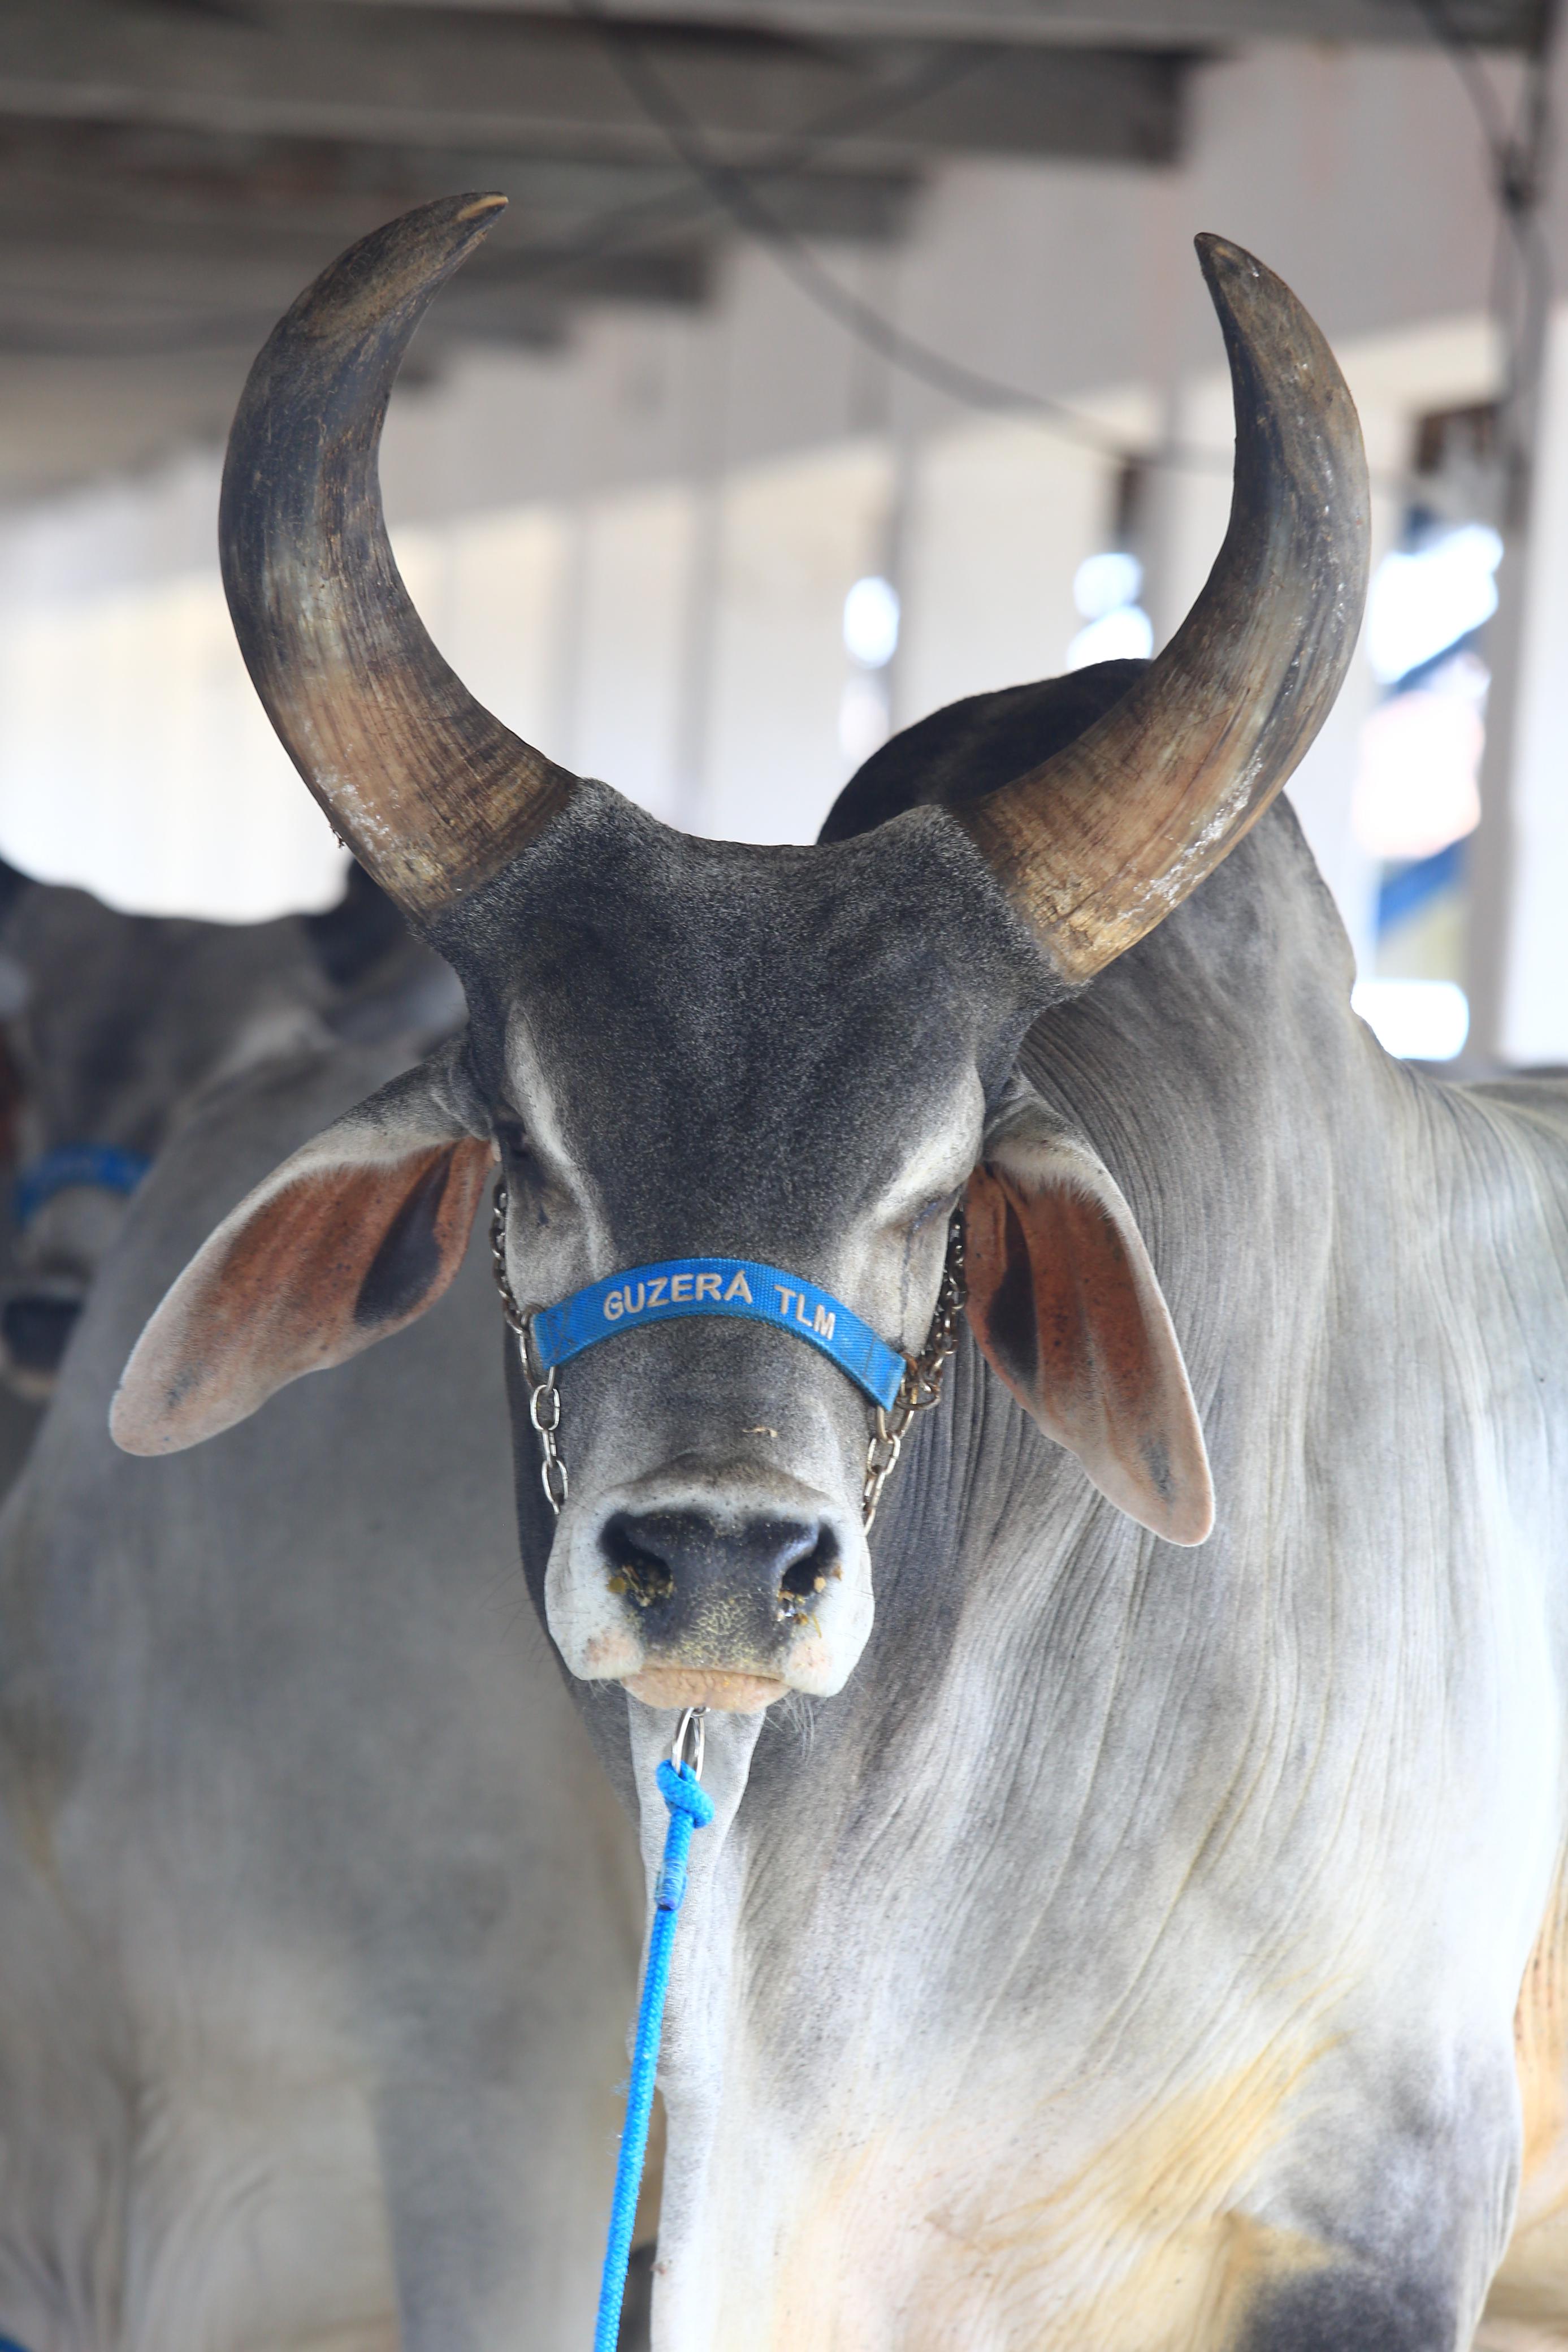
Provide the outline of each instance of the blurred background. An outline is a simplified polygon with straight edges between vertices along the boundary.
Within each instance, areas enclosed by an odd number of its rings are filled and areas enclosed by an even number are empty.
[[[344,891],[344,856],[271,738],[234,651],[214,553],[222,439],[248,362],[281,309],[343,245],[403,208],[461,189],[505,191],[510,212],[422,330],[391,411],[382,471],[399,560],[433,635],[480,698],[560,762],[607,779],[679,826],[747,840],[808,840],[849,772],[893,730],[961,695],[1161,645],[1198,588],[1222,536],[1229,494],[1228,379],[1189,240],[1207,227],[1248,245],[1291,282],[1335,344],[1361,410],[1374,470],[1376,569],[1352,683],[1291,789],[1357,952],[1360,1004],[1395,1051],[1465,1068],[1568,1061],[1568,318],[1551,288],[1568,191],[1552,170],[1561,68],[1544,0],[6,0],[0,42],[0,854],[30,877],[82,886],[118,910],[244,924],[329,908]]]

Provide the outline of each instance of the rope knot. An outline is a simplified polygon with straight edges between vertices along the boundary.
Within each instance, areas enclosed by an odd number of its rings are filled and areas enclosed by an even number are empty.
[[[657,1768],[657,1782],[671,1813],[681,1812],[689,1816],[695,1828],[709,1825],[714,1818],[714,1803],[688,1766],[683,1765],[678,1771],[669,1761],[663,1761]]]

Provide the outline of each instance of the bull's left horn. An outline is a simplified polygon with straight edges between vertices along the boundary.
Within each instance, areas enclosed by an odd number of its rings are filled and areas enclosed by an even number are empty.
[[[327,269],[282,319],[251,369],[230,436],[219,519],[223,575],[236,635],[255,687],[286,749],[338,832],[377,881],[415,920],[425,919],[493,874],[543,827],[573,792],[576,780],[508,730],[469,694],[426,635],[399,574],[384,526],[377,467],[380,433],[393,380],[406,346],[436,289],[484,236],[507,202],[500,195],[461,195],[418,208],[360,241]]]
[[[1269,804],[1311,744],[1338,692],[1354,648],[1364,600],[1369,547],[1368,482],[1359,425],[1350,394],[1323,337],[1288,288],[1243,249],[1208,235],[1196,242],[1224,333],[1233,382],[1238,441],[1228,532],[1199,600],[1163,653],[1103,719],[1042,766],[950,813],[975,841],[1064,980],[1082,983],[1153,928],[1203,879]]]

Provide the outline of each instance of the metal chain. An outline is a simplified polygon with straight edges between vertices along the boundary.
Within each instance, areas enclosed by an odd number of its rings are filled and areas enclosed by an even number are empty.
[[[950,1220],[946,1255],[937,1300],[925,1346],[919,1357],[907,1360],[904,1376],[891,1410],[876,1405],[862,1489],[862,1518],[867,1532],[873,1523],[885,1483],[900,1457],[903,1443],[915,1414],[939,1403],[946,1360],[956,1349],[959,1318],[967,1299],[963,1213],[961,1204]]]
[[[967,1298],[962,1206],[952,1214],[941,1285],[925,1345],[919,1357],[905,1359],[905,1372],[891,1409],[876,1404],[862,1486],[862,1518],[869,1533],[887,1480],[900,1457],[903,1444],[916,1413],[939,1403],[946,1360],[957,1347],[958,1321]],[[531,1327],[538,1306],[520,1307],[511,1288],[506,1263],[507,1194],[504,1178],[497,1178],[490,1230],[492,1266],[507,1324],[516,1336],[529,1396],[529,1418],[541,1444],[541,1485],[557,1516],[569,1497],[568,1474],[557,1444],[562,1410],[555,1367],[547,1371],[536,1362]]]
[[[541,1444],[541,1486],[554,1514],[559,1515],[570,1494],[568,1474],[557,1444],[562,1408],[554,1366],[547,1371],[538,1364],[532,1339],[532,1322],[538,1306],[520,1307],[511,1288],[506,1263],[507,1194],[504,1178],[497,1178],[489,1236],[493,1272],[507,1326],[517,1338],[520,1359],[529,1396],[529,1418]]]

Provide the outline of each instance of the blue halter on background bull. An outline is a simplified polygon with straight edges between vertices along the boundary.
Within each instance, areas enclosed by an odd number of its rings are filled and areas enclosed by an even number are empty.
[[[654,1870],[664,1820],[653,1777],[681,1706],[707,1705],[713,1822],[695,1849],[661,2071],[668,2123],[653,2331],[668,2352],[894,2347],[901,2352],[1464,2352],[1483,2305],[1568,2314],[1568,2268],[1550,2227],[1563,2163],[1557,1860],[1563,1846],[1567,1614],[1557,1597],[1568,1442],[1568,1117],[1561,1087],[1442,1088],[1391,1064],[1351,1013],[1345,941],[1279,791],[1332,705],[1356,635],[1367,562],[1366,478],[1354,409],[1327,344],[1286,287],[1233,245],[1198,241],[1237,394],[1236,488],[1226,541],[1196,607],[1158,658],[973,698],[895,738],[850,784],[815,848],[759,848],[685,838],[520,741],[467,695],[413,614],[384,534],[374,455],[392,375],[426,302],[496,217],[497,197],[433,205],[361,243],[300,299],[257,360],[233,431],[223,508],[224,570],[241,646],[277,731],[340,833],[463,980],[467,1034],[294,1153],[230,1215],[173,1286],[128,1364],[112,1422],[122,1446],[154,1454],[193,1444],[422,1315],[450,1280],[497,1158],[511,1290],[548,1307],[687,1258],[785,1268],[909,1357],[932,1322],[953,1212],[964,1206],[969,1303],[942,1410],[925,1415],[869,1545],[863,1525],[864,1401],[830,1360],[768,1321],[650,1318],[564,1364],[571,1492],[552,1521],[516,1350],[507,1356],[525,1573]],[[403,2213],[404,2352],[523,2342],[500,2304],[434,2311],[449,2253]],[[464,2245],[502,2273],[507,2216],[476,2193]]]

